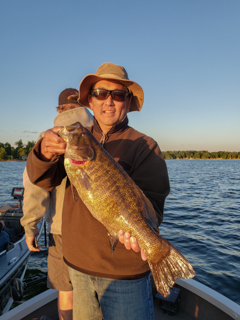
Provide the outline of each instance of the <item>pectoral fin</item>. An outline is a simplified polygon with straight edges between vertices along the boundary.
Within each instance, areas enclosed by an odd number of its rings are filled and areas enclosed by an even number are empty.
[[[111,249],[111,251],[112,255],[117,244],[119,239],[118,234],[111,232],[113,233],[109,232],[108,231],[108,235]]]

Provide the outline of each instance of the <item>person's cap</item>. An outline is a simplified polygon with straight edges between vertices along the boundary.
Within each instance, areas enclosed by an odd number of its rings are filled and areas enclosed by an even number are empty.
[[[79,86],[79,95],[78,102],[82,104],[87,107],[89,107],[88,99],[88,95],[91,89],[95,83],[101,80],[114,80],[128,88],[128,89],[133,95],[132,99],[132,103],[129,111],[140,111],[142,107],[144,99],[144,95],[143,90],[140,85],[133,81],[129,80],[128,75],[124,67],[110,63],[104,63],[97,69],[96,74],[89,74],[83,78]]]
[[[69,104],[71,103],[78,104],[78,100],[77,102],[78,96],[78,90],[73,88],[68,88],[64,90],[60,93],[58,100],[58,104],[60,105]]]

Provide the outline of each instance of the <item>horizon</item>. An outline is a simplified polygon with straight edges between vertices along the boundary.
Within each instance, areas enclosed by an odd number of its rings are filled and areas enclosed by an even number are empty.
[[[207,152],[211,153],[224,152],[232,153],[234,152],[239,153],[240,151],[240,150],[238,151],[234,150],[234,151],[225,150],[209,151],[211,150],[202,149],[196,150],[198,149],[190,149],[186,150],[182,149],[171,150],[173,149],[163,150],[161,149],[162,152]],[[16,145],[14,145],[7,141],[8,142],[4,142],[0,141],[0,143],[7,144],[5,143],[10,143],[11,147],[17,148],[14,146]],[[26,146],[27,142],[33,142],[31,141],[27,141],[25,144],[23,141],[23,145]],[[20,140],[20,139],[23,140],[21,138],[14,142],[16,142]],[[36,142],[35,140],[32,141]]]

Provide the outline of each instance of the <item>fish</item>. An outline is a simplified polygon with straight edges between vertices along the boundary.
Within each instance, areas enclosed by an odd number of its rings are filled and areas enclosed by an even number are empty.
[[[157,290],[166,298],[170,293],[170,288],[174,285],[176,278],[182,278],[186,279],[194,277],[195,272],[192,266],[184,256],[155,230],[147,218],[155,215],[155,211],[150,201],[120,165],[111,156],[94,137],[89,130],[78,122],[60,129],[58,133],[66,142],[66,149],[64,159],[64,164],[67,175],[70,181],[75,202],[80,197],[83,202],[93,216],[104,225],[107,230],[111,249],[113,254],[118,240],[118,234],[120,230],[128,232],[137,239],[138,244],[145,254]]]

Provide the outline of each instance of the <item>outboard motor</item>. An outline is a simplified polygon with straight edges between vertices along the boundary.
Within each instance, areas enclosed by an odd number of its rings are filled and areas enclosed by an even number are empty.
[[[30,287],[34,285],[39,283],[44,282],[47,280],[47,276],[42,276],[44,277],[40,277],[30,280],[26,280],[26,282],[24,282],[20,279],[19,278],[15,278],[10,281],[10,294],[14,301],[21,301],[23,297],[24,290],[28,287]]]
[[[20,280],[21,279],[15,278],[10,281],[10,291],[11,297],[12,297],[14,301],[21,301],[23,297],[23,292],[27,285]]]

